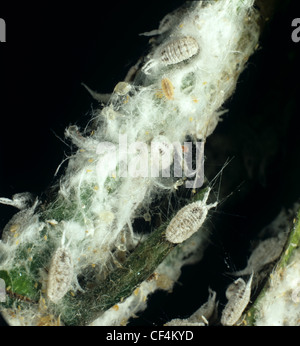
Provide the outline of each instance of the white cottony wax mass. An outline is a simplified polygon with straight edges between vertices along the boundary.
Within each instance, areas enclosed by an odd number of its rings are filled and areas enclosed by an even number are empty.
[[[56,187],[53,199],[48,204],[36,199],[36,208],[28,208],[32,200],[0,198],[0,203],[13,205],[21,209],[9,227],[5,227],[0,245],[0,272],[24,267],[24,275],[38,296],[44,296],[44,290],[39,288],[38,284],[46,288],[46,296],[64,310],[62,304],[67,304],[67,299],[62,299],[75,283],[77,276],[95,288],[101,286],[101,280],[119,265],[120,247],[125,255],[131,252],[138,243],[148,240],[134,229],[134,220],[152,212],[151,208],[156,200],[169,200],[179,184],[178,177],[188,183],[192,192],[194,176],[182,168],[189,167],[185,160],[180,160],[177,143],[182,154],[186,150],[185,141],[204,142],[212,134],[224,112],[223,104],[234,92],[239,77],[258,42],[259,30],[256,11],[253,7],[253,0],[224,0],[220,1],[189,1],[183,8],[173,12],[164,18],[158,27],[146,35],[157,35],[153,40],[148,55],[130,70],[131,79],[127,78],[116,85],[111,95],[101,95],[99,108],[93,112],[91,120],[86,128],[72,125],[65,132],[73,151],[66,160],[68,164]],[[186,244],[189,238],[195,236],[207,216],[208,210],[217,204],[206,205],[205,201],[189,204],[180,210],[168,226],[165,239],[173,243],[181,243],[186,252],[174,266],[170,267],[154,280],[143,285],[143,295],[135,295],[119,303],[119,310],[110,309],[101,316],[106,324],[116,323],[123,324],[130,316],[146,306],[148,294],[161,287],[171,288],[188,254],[196,252],[194,243]],[[9,324],[35,324],[39,304],[31,304],[24,310],[6,314]],[[65,233],[68,240],[68,246],[63,246],[62,238]],[[181,172],[174,174],[176,163]],[[100,81],[97,89],[105,88]],[[121,143],[126,135],[126,146]],[[151,168],[158,174],[151,175]],[[138,70],[135,75],[131,73],[134,69]],[[202,177],[204,172],[196,172]],[[186,184],[180,188],[188,188]]]

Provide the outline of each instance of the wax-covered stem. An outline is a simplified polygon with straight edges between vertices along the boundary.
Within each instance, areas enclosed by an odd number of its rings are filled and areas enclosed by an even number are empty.
[[[253,303],[249,309],[248,309],[243,322],[245,325],[252,326],[256,325],[256,320],[260,307],[260,305],[264,297],[271,285],[271,281],[274,276],[275,277],[285,269],[291,262],[291,258],[293,254],[299,251],[300,245],[300,208],[297,214],[293,221],[293,227],[289,234],[288,239],[283,250],[279,260],[278,261],[268,279],[265,285],[258,296]]]
[[[67,295],[64,299],[64,311],[61,312],[61,320],[67,325],[84,325],[91,322],[103,312],[132,294],[136,287],[138,286],[152,274],[158,266],[167,256],[171,251],[176,246],[165,239],[165,233],[168,223],[172,217],[167,222],[163,224],[150,234],[148,238],[138,246],[121,267],[112,272],[98,287],[85,293],[80,293],[75,296]],[[207,188],[201,190],[193,197],[193,201],[202,200],[207,190]]]

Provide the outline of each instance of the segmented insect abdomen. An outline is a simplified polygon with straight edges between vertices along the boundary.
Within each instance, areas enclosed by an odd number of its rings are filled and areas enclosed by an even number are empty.
[[[52,302],[56,303],[66,294],[70,287],[72,281],[73,275],[73,263],[71,255],[67,249],[63,247],[57,249],[52,258],[50,267],[49,272],[48,279],[47,296]]]
[[[221,324],[225,326],[232,326],[238,321],[249,302],[251,293],[251,286],[253,275],[252,274],[246,286],[244,280],[240,279],[236,280],[234,284],[229,286],[229,290],[227,290],[226,295],[229,300],[222,312],[221,320]],[[236,288],[234,286],[236,282]]]
[[[166,239],[172,243],[181,243],[188,238],[200,228],[205,219],[206,214],[208,210],[204,210],[198,202],[194,202],[182,208],[171,221],[168,226],[166,230]]]
[[[178,39],[171,42],[162,48],[161,53],[161,58],[162,62],[166,65],[176,64],[183,61],[188,59],[197,54],[199,50],[198,42],[192,37],[183,37]]]

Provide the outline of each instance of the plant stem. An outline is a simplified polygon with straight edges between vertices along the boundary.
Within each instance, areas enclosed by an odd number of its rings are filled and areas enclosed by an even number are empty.
[[[267,282],[254,302],[248,311],[244,320],[243,323],[248,326],[252,326],[256,325],[256,320],[259,312],[259,308],[262,301],[267,292],[271,285],[272,278],[282,273],[283,269],[287,267],[291,262],[292,255],[299,251],[300,243],[300,209],[297,215],[293,222],[294,222],[294,226],[289,235],[288,239],[284,248],[281,256],[268,279]]]

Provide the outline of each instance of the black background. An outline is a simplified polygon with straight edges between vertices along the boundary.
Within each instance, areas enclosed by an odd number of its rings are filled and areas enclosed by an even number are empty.
[[[57,138],[64,139],[64,129],[70,124],[85,125],[89,119],[91,110],[97,106],[80,83],[84,82],[94,90],[101,92],[111,92],[115,84],[124,78],[127,71],[146,50],[148,38],[137,34],[157,28],[160,18],[185,1],[116,1],[81,2],[63,5],[56,2],[24,3],[14,5],[2,2],[0,6],[0,17],[6,20],[7,34],[7,43],[0,43],[0,196],[10,198],[14,193],[28,191],[40,195],[53,181],[54,172],[69,151],[69,147]],[[291,39],[291,21],[300,15],[296,8],[297,1],[292,1],[287,11],[276,16],[261,45],[262,49],[250,60],[248,68],[239,81],[237,91],[227,104],[232,110],[225,118],[218,131],[226,131],[226,121],[262,98],[264,90],[272,87],[279,65],[288,64],[287,55],[294,54],[299,58],[300,43],[294,43]],[[150,308],[141,318],[132,323],[146,325],[160,324],[174,317],[186,317],[207,299],[207,287],[212,284],[215,289],[224,284],[224,276],[219,283],[213,279],[216,275],[214,267],[210,268],[212,255],[202,263],[201,271],[207,274],[204,280],[195,274],[195,270],[187,267],[180,281],[190,283],[182,289],[180,284],[176,286],[172,299],[165,293],[158,294]],[[299,102],[299,65],[295,65],[294,71],[289,71],[284,82],[289,90],[297,90],[286,150],[287,155],[280,165],[284,165],[277,173],[272,186],[272,192],[277,181],[278,186],[290,175],[285,172],[290,169],[293,189],[290,195],[282,194],[283,204],[290,205],[299,195],[299,185],[297,177],[299,170]],[[222,262],[224,266],[220,271],[226,269],[228,262],[233,261],[225,241],[220,250],[217,261],[218,265]],[[231,223],[242,228],[248,223],[251,213],[244,211],[234,212],[245,217],[241,218],[231,214]],[[15,211],[12,207],[0,205],[0,229],[4,226]],[[260,186],[263,196],[262,204],[273,203],[274,196]],[[254,200],[247,203],[257,203],[261,209],[260,202]],[[242,233],[244,238],[248,239],[248,234]],[[277,200],[276,213],[280,207]],[[227,210],[227,216],[233,211]],[[197,306],[193,305],[197,299]]]

